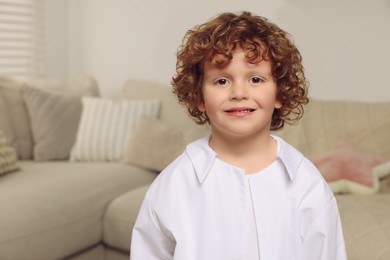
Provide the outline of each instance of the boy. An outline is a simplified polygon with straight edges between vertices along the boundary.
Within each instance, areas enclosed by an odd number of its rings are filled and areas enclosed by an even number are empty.
[[[290,39],[288,34],[264,18],[245,12],[240,14],[224,13],[214,19],[187,32],[182,46],[178,53],[177,73],[173,78],[173,89],[180,102],[187,106],[189,113],[198,124],[210,123],[211,135],[188,145],[185,151],[158,176],[147,192],[133,231],[131,250],[131,260],[171,259],[189,260],[272,259],[338,260],[347,259],[337,204],[332,192],[315,167],[298,151],[278,137],[270,135],[270,131],[282,128],[285,122],[291,123],[297,121],[303,114],[302,105],[307,103],[307,85],[299,52]]]

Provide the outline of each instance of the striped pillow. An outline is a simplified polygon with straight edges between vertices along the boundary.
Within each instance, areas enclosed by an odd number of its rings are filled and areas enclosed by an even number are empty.
[[[70,159],[72,161],[117,161],[121,159],[125,151],[127,143],[135,128],[140,118],[144,115],[153,118],[157,118],[160,108],[160,101],[156,99],[154,100],[114,100],[92,97],[83,97],[82,101],[83,105],[83,109],[81,117],[75,144],[72,149]]]
[[[12,147],[7,144],[6,138],[3,132],[0,129],[0,175],[13,171],[17,170],[18,168],[16,161],[16,151]]]

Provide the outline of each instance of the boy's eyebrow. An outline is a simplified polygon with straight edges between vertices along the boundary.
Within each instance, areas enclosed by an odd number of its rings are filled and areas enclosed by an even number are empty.
[[[216,67],[216,70],[212,70],[208,69],[209,70],[204,71],[203,76],[204,79],[216,78],[221,77],[225,77],[229,76],[227,72],[222,69],[218,69],[218,67]],[[254,69],[253,70],[249,70],[247,74],[252,74],[252,76],[260,76],[264,77],[268,79],[274,79],[274,77],[271,71],[267,71],[261,70],[261,71]]]

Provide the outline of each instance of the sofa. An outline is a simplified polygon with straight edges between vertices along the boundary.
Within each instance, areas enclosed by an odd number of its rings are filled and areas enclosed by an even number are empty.
[[[120,98],[114,99],[101,98],[97,83],[92,77],[81,77],[70,80],[36,79],[20,82],[6,78],[0,78],[0,135],[0,171],[0,205],[2,209],[0,216],[0,259],[39,259],[114,260],[129,259],[131,232],[144,196],[150,184],[162,169],[174,158],[185,149],[186,144],[209,133],[208,126],[198,126],[192,122],[170,92],[169,85],[131,79],[125,82]],[[321,171],[336,195],[342,220],[349,260],[390,259],[390,117],[390,102],[372,103],[345,101],[330,101],[312,100],[305,110],[305,114],[298,125],[286,126],[283,130],[272,133],[280,136],[295,146],[311,159]]]
[[[180,129],[191,128],[192,124],[190,120],[177,120],[177,117],[185,118],[185,110],[177,105],[169,108],[175,101],[166,88],[146,89],[150,96],[141,99],[132,90],[141,91],[144,86],[135,81],[136,87],[125,87],[122,96],[116,99],[101,98],[97,81],[91,77],[84,76],[71,79],[43,79],[17,80],[0,76],[0,204],[2,209],[0,216],[0,259],[5,260],[22,259],[37,260],[52,259],[128,259],[131,230],[131,220],[136,216],[141,195],[130,193],[138,188],[150,184],[157,175],[155,170],[137,166],[122,160],[124,144],[135,129],[136,123],[141,117],[158,118]],[[196,127],[191,130],[193,138],[203,135]],[[132,209],[129,216],[127,210],[129,205]],[[96,122],[92,127],[87,125],[92,121]]]

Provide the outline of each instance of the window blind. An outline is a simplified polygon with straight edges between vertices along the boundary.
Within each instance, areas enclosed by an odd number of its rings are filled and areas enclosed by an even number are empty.
[[[44,0],[0,0],[0,75],[6,75],[18,78],[27,78],[42,75],[44,71]]]

